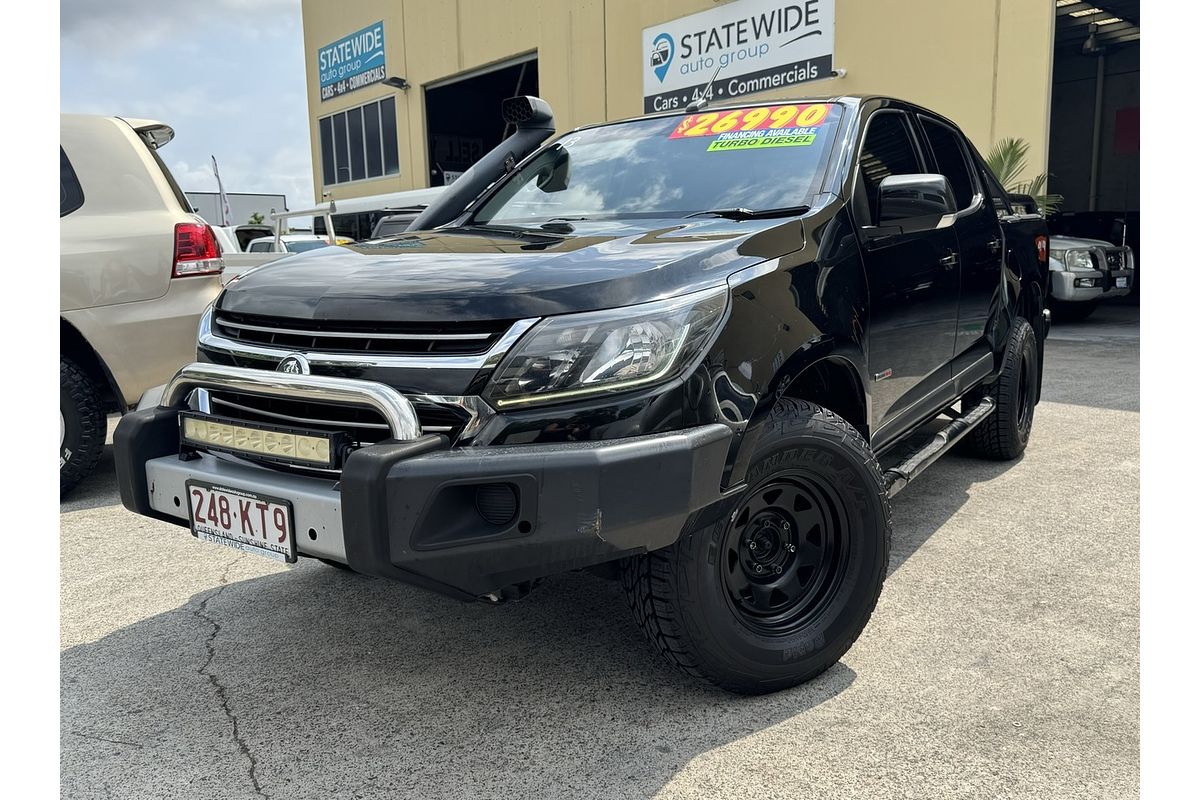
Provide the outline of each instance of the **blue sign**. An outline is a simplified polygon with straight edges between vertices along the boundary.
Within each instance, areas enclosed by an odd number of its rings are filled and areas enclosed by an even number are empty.
[[[318,49],[317,60],[321,100],[325,101],[381,81],[387,77],[385,62],[384,35],[383,23],[380,21]]]

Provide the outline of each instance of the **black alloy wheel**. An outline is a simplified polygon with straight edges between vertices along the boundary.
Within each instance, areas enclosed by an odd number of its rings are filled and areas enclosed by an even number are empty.
[[[846,513],[835,493],[815,475],[792,471],[776,475],[749,493],[735,513],[725,536],[724,582],[732,608],[743,623],[760,634],[771,636],[788,635],[818,616],[835,593],[845,572],[848,548]]]

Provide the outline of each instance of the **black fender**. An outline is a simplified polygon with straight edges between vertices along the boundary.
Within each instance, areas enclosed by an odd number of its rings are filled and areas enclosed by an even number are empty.
[[[721,373],[713,373],[713,387],[726,422],[739,425],[739,434],[731,448],[726,474],[727,486],[742,481],[761,430],[780,397],[803,395],[803,373],[820,363],[828,362],[853,373],[869,420],[870,400],[866,380],[868,292],[858,240],[843,203],[835,201],[805,220],[805,246],[794,254],[735,273],[730,279],[732,306],[729,321],[712,349],[713,360],[723,365]],[[730,409],[737,409],[738,417],[730,417]]]

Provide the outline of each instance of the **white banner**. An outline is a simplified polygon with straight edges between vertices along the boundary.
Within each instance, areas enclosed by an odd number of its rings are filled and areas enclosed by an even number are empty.
[[[710,98],[713,102],[831,76],[833,68],[834,19],[835,0],[740,0],[643,30],[643,66],[644,112],[681,109],[698,97],[719,68],[719,73],[712,85]]]
[[[224,189],[219,173],[217,162],[214,154],[212,157],[212,170],[217,182],[221,214],[221,225],[224,226],[235,224],[232,220],[232,215],[230,209],[229,201]]]

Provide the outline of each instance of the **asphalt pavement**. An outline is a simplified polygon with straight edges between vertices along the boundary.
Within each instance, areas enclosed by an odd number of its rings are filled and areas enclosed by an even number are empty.
[[[1115,306],[1052,332],[1031,445],[1019,462],[994,463],[950,455],[925,472],[893,502],[895,535],[889,575],[875,614],[858,643],[826,675],[795,689],[756,699],[727,695],[670,670],[642,639],[615,584],[581,573],[552,578],[523,602],[497,607],[468,604],[310,562],[291,567],[194,540],[185,530],[126,513],[117,497],[111,457],[61,508],[61,796],[72,798],[385,798],[1133,798],[1138,792],[1138,603],[1139,409],[1137,307]]]

